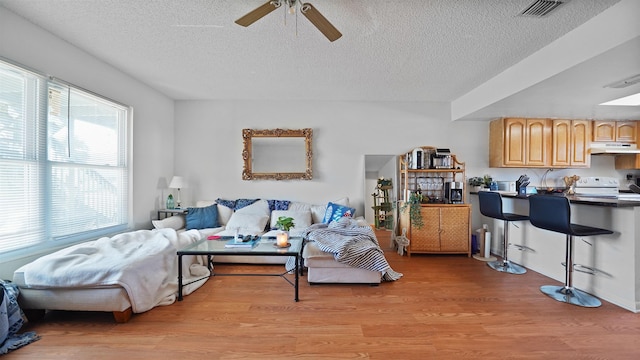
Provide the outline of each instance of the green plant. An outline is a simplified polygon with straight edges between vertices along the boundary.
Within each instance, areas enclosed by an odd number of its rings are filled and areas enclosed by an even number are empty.
[[[489,187],[491,182],[493,181],[492,177],[490,175],[486,174],[483,177],[483,179],[485,187]]]
[[[276,224],[276,228],[280,230],[287,231],[288,231],[295,226],[294,221],[294,219],[290,217],[280,216],[277,221]]]
[[[468,182],[470,186],[482,186],[485,184],[484,179],[483,177],[472,177],[468,179]]]
[[[411,193],[409,199],[400,207],[400,211],[402,212],[406,211],[407,207],[409,208],[409,214],[411,225],[416,227],[418,229],[422,228],[424,224],[421,213],[421,207],[420,205],[422,201],[423,197],[421,193]]]

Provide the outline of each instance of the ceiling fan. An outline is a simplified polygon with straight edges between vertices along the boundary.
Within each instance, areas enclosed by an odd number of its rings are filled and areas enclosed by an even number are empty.
[[[247,27],[276,9],[280,7],[284,4],[289,9],[289,13],[295,13],[297,7],[299,7],[299,11],[321,32],[332,42],[340,38],[343,35],[311,4],[307,3],[303,3],[299,0],[270,0],[264,4],[235,21],[239,25]]]

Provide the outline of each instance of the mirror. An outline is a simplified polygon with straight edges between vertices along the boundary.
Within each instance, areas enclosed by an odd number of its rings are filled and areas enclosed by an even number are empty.
[[[242,175],[243,180],[269,179],[276,180],[312,180],[312,129],[306,128],[298,130],[278,129],[263,130],[243,129],[242,133],[244,145],[242,156],[244,161],[244,167]]]

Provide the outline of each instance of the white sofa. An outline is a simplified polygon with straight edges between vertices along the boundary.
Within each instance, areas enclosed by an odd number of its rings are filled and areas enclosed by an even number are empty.
[[[286,210],[270,209],[269,200],[260,199],[249,205],[236,210],[218,203],[216,207],[217,215],[217,227],[197,228],[203,238],[210,235],[233,236],[238,228],[241,235],[251,235],[274,236],[278,233],[274,228],[278,217],[283,216],[293,217],[295,226],[290,231],[291,236],[301,236],[303,231],[312,224],[322,223],[325,217],[328,205],[333,204],[349,207],[349,200],[347,197],[321,204],[314,204],[293,201],[289,202]],[[287,257],[277,256],[214,256],[213,261],[217,263],[248,263],[271,264],[283,264],[287,262]],[[165,219],[151,221],[156,229],[170,227],[180,231],[186,231],[188,217],[184,215],[178,214]],[[206,208],[215,205],[217,200],[201,200],[196,202],[195,208]]]
[[[269,236],[275,236],[278,231],[273,229],[279,216],[288,216],[293,218],[295,226],[289,233],[294,236],[301,236],[309,226],[326,222],[325,218],[330,217],[335,209],[330,208],[337,206],[349,208],[349,198],[343,198],[318,205],[300,202],[292,202],[288,204],[287,210],[277,210],[269,208],[269,200],[259,200],[247,206],[237,210],[233,210],[227,206],[218,203],[216,208],[218,217],[217,222],[218,227],[199,229],[202,236],[216,235],[225,236],[233,236],[237,227],[241,234]],[[307,269],[307,279],[309,283],[362,283],[375,285],[381,283],[381,273],[350,266],[339,262],[334,259],[334,254],[325,252],[319,249],[314,242],[309,242],[304,245],[303,254],[304,264]],[[283,264],[287,262],[287,257],[277,256],[219,256],[214,256],[213,261],[217,263],[242,263]],[[176,215],[153,223],[155,227],[171,226],[182,231],[188,223],[184,215]],[[196,208],[200,209],[215,205],[216,201],[210,199],[196,202]],[[361,226],[368,226],[363,217],[357,217]]]

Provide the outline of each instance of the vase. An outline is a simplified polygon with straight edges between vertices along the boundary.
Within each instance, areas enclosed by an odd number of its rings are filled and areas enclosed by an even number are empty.
[[[175,207],[174,199],[173,198],[172,194],[169,194],[167,198],[166,207],[168,209],[174,209]]]

